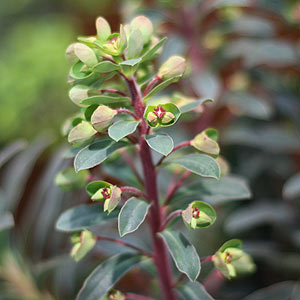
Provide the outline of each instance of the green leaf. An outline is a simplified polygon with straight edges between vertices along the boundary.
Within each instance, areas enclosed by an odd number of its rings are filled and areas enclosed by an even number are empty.
[[[142,62],[144,62],[153,58],[153,57],[158,50],[164,43],[167,39],[167,37],[165,37],[162,39],[150,49],[142,56]]]
[[[106,73],[116,71],[120,69],[119,65],[113,63],[113,62],[108,61],[104,61],[95,65],[93,69],[94,72],[102,73]]]
[[[294,281],[286,281],[284,282],[280,282],[267,287],[262,289],[260,289],[252,293],[244,298],[241,299],[243,300],[293,300],[297,300],[300,294],[300,286],[299,282]]]
[[[193,110],[199,106],[207,102],[213,102],[213,100],[212,99],[208,99],[204,98],[205,99],[196,100],[189,103],[180,107],[179,110],[180,108],[181,113],[185,113],[189,112]]]
[[[109,23],[102,17],[98,17],[96,20],[96,24],[97,36],[99,39],[104,41],[108,39],[108,38],[111,34],[111,29]]]
[[[120,236],[122,237],[125,235],[133,232],[136,231],[143,222],[145,219],[149,209],[150,205],[150,204],[140,199],[133,197],[126,201],[126,202],[121,209],[121,210],[118,217],[118,228]]]
[[[220,170],[219,166],[215,160],[211,157],[205,154],[189,154],[187,155],[168,160],[168,162],[180,165],[181,166],[195,174],[205,177],[209,177],[217,179],[221,178],[220,177]]]
[[[13,215],[9,212],[3,212],[5,213],[1,213],[0,218],[0,233],[3,230],[12,228],[13,226],[14,228],[14,220]]]
[[[102,224],[110,220],[117,218],[119,212],[118,208],[109,215],[103,212],[103,204],[97,204],[87,205],[85,204],[83,205],[76,206],[67,210],[61,214],[56,223],[56,229],[60,231],[70,232],[75,231],[82,230],[93,226]]]
[[[92,126],[89,122],[85,121],[81,121],[81,122],[71,129],[71,130],[68,135],[68,142],[74,144],[80,143],[94,136],[97,132]]]
[[[95,245],[96,243],[96,239],[92,232],[91,232],[87,230],[84,230],[80,233],[79,240],[73,247],[71,251],[71,255],[76,262],[80,261],[83,258],[87,255],[87,253],[91,251]]]
[[[163,89],[170,85],[171,84],[178,81],[181,77],[181,75],[179,75],[174,77],[173,77],[166,80],[161,83],[155,87],[143,98],[143,102],[145,102],[155,95]]]
[[[118,142],[112,141],[114,140],[104,138],[92,144],[85,147],[80,151],[78,153],[75,158],[74,162],[74,166],[76,171],[77,172],[81,170],[88,169],[92,168],[100,164],[111,154],[115,151],[119,149],[128,145],[128,143],[122,141]]]
[[[202,284],[198,282],[187,282],[187,283],[178,287],[177,290],[179,294],[182,298],[184,300],[200,300],[198,299],[205,300],[214,300],[207,292]]]
[[[143,48],[144,43],[143,40],[143,36],[140,30],[138,29],[131,31],[128,41],[127,52],[127,57],[128,59],[132,59],[138,57],[140,54]]]
[[[109,127],[108,132],[109,136],[114,140],[118,142],[120,140],[130,134],[134,132],[135,132],[136,129],[140,121],[132,120],[120,120],[118,121]]]
[[[163,238],[172,257],[179,271],[187,275],[191,281],[195,281],[199,275],[201,267],[200,260],[195,248],[186,238],[182,233],[177,231],[166,230],[158,234]]]
[[[124,62],[119,63],[119,65],[124,66],[128,66],[132,67],[138,64],[141,60],[141,58],[135,58],[137,59],[133,59],[122,61]]]
[[[145,135],[145,139],[149,146],[154,150],[160,153],[165,156],[166,156],[172,151],[174,147],[174,143],[172,138],[167,134],[165,133],[160,132],[150,135]]]
[[[100,299],[105,296],[108,291],[131,269],[135,266],[140,263],[144,260],[144,256],[128,253],[124,253],[111,257],[102,263],[88,276],[78,294],[76,300],[91,300]]]
[[[175,196],[172,200],[172,203],[176,204],[176,206],[182,207],[184,203],[188,202],[197,198],[202,199],[202,200],[211,204],[222,204],[232,200],[236,200],[249,199],[251,196],[251,192],[246,182],[242,179],[238,177],[232,176],[226,176],[221,178],[217,181],[210,178],[198,180],[184,186]]]
[[[81,70],[84,65],[84,63],[80,61],[78,61],[72,66],[70,72],[70,76],[75,79],[80,80],[89,78],[93,73],[91,72],[85,72],[81,71]]]
[[[118,96],[96,95],[98,96],[93,96],[85,99],[81,101],[81,104],[88,105],[106,105],[118,103],[123,103],[130,102],[130,100],[128,97]]]
[[[70,167],[58,173],[55,178],[55,184],[65,191],[70,191],[76,189],[81,189],[85,184],[87,180],[89,175],[89,171],[85,170],[79,171],[81,172],[76,173],[73,168]]]

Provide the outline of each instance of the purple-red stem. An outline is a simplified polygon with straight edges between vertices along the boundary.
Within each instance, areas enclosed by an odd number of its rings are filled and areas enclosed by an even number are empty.
[[[131,111],[127,109],[126,109],[121,108],[116,110],[118,115],[120,113],[125,113],[129,114],[137,120],[139,120],[137,116]]]
[[[179,144],[174,147],[170,154],[176,151],[177,150],[182,149],[180,148],[186,147],[191,145],[191,141],[187,141],[183,142]],[[167,156],[163,156],[157,163],[156,166],[158,166],[163,162],[166,157]]]
[[[146,256],[150,257],[154,256],[149,252],[144,250],[137,247],[133,245],[118,239],[110,238],[111,237],[96,236],[97,241],[103,241],[101,240],[112,242],[129,248],[133,249]]]
[[[114,89],[102,89],[98,91],[101,93],[112,93],[121,95],[126,97],[127,96],[124,92]]]
[[[148,199],[147,195],[140,190],[136,188],[128,186],[125,186],[120,188],[122,192],[129,192],[135,195],[143,198]]]
[[[142,98],[140,90],[136,82],[135,78],[131,79],[126,79],[128,85],[131,93],[133,106],[138,117],[142,119],[142,122],[139,127],[139,152],[143,168],[145,188],[150,202],[152,202],[149,219],[154,247],[154,253],[153,257],[157,270],[163,298],[165,300],[177,300],[177,297],[172,287],[172,276],[171,267],[166,246],[161,238],[157,234],[160,230],[162,219],[162,210],[160,206],[158,196],[156,172],[149,147],[143,136],[147,133],[148,127],[143,117],[145,108],[142,102]]]
[[[175,211],[174,211],[168,215],[162,223],[160,230],[161,231],[163,231],[171,220],[176,217],[182,214],[183,210],[177,210]]]
[[[153,87],[155,85],[162,80],[161,79],[159,76],[155,76],[149,83],[145,89],[143,95],[144,96],[146,96],[150,91]]]
[[[190,171],[186,171],[178,182],[173,185],[169,190],[165,201],[164,206],[167,206],[170,202],[173,196],[178,189],[182,186],[185,181],[191,174],[191,172]]]

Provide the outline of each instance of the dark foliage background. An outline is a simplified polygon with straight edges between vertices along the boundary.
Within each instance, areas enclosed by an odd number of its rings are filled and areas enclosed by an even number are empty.
[[[98,14],[106,17],[114,29],[137,14],[144,14],[151,18],[158,32],[169,37],[159,61],[163,61],[172,54],[184,55],[189,60],[188,75],[175,87],[185,94],[196,97],[209,97],[215,99],[215,104],[208,107],[200,117],[186,120],[182,130],[173,131],[173,135],[192,137],[206,127],[213,126],[220,130],[222,154],[230,164],[232,173],[246,177],[252,192],[251,200],[227,202],[217,206],[218,222],[210,229],[195,233],[192,237],[201,255],[211,255],[226,239],[242,238],[246,250],[254,257],[258,269],[255,274],[230,281],[218,281],[206,287],[218,299],[241,299],[255,290],[284,281],[289,282],[275,286],[275,293],[246,299],[298,299],[300,292],[292,284],[300,278],[300,174],[300,135],[299,64],[300,44],[300,2],[273,0],[239,1],[185,0],[136,1],[58,0],[2,0],[0,4],[0,104],[0,144],[2,149],[0,153],[1,180],[0,191],[0,212],[11,211],[15,220],[14,228],[0,232],[0,299],[73,299],[83,280],[102,257],[120,250],[107,245],[100,247],[81,263],[76,264],[67,256],[70,246],[67,235],[55,232],[53,224],[62,210],[87,199],[85,192],[65,193],[53,185],[55,173],[72,163],[61,157],[67,146],[59,133],[61,124],[76,109],[67,96],[66,78],[69,67],[64,56],[65,48],[79,35],[95,34],[94,21]],[[136,270],[120,282],[120,287],[143,287],[143,292],[155,287],[147,276]],[[104,167],[103,174],[112,181],[121,180],[111,177],[121,169],[110,163]],[[284,290],[293,290],[292,298],[278,298]],[[211,265],[203,269],[201,280],[208,275]],[[9,222],[9,217],[1,215],[0,223]],[[130,176],[124,166],[122,176]],[[104,227],[103,232],[110,234],[110,230]],[[140,237],[134,236],[132,242]]]

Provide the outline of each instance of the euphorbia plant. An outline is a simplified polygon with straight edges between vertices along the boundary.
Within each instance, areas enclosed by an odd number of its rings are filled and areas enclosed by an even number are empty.
[[[73,146],[67,157],[75,156],[74,171],[69,169],[59,174],[56,179],[57,184],[67,190],[82,186],[82,181],[87,181],[86,190],[94,204],[85,204],[72,208],[61,215],[57,223],[58,230],[73,232],[72,239],[73,246],[71,254],[76,261],[80,260],[93,248],[97,241],[109,241],[134,250],[134,252],[125,253],[111,257],[99,265],[86,280],[76,299],[152,299],[147,297],[111,290],[116,282],[134,266],[149,261],[155,265],[163,299],[170,300],[178,298],[178,291],[183,298],[188,299],[186,295],[191,288],[200,294],[205,292],[200,284],[190,285],[182,285],[180,278],[176,280],[171,267],[171,256],[179,272],[184,274],[194,283],[200,274],[201,261],[194,247],[182,232],[174,230],[174,219],[180,217],[187,227],[195,230],[211,226],[216,221],[216,212],[211,205],[196,198],[179,209],[174,209],[173,196],[192,176],[208,177],[216,181],[226,173],[226,163],[219,157],[218,132],[211,128],[199,133],[194,139],[174,145],[173,139],[164,130],[178,123],[181,115],[194,111],[201,111],[198,107],[211,100],[207,99],[196,100],[177,93],[174,97],[159,98],[155,95],[169,85],[179,80],[185,72],[185,59],[178,56],[170,57],[155,73],[154,60],[158,55],[165,38],[160,40],[155,36],[151,21],[142,15],[133,19],[130,24],[121,25],[119,33],[112,33],[109,23],[100,16],[96,21],[97,36],[80,37],[79,42],[69,46],[66,54],[72,65],[68,80],[72,86],[69,94],[72,101],[80,107],[80,112],[72,118],[67,120],[62,130]],[[226,243],[213,256],[201,260],[213,261],[215,266],[227,277],[234,277],[240,267],[247,271],[253,270],[253,264],[249,256],[242,251],[240,241],[234,240]],[[137,180],[136,186],[116,186],[97,177],[97,167],[112,155],[118,158],[121,151]],[[102,224],[113,219],[118,219],[118,230],[121,237],[136,231],[146,219],[149,226],[152,238],[152,250],[148,251],[119,239],[97,235],[92,226]],[[167,195],[163,195],[158,189],[157,178],[158,172],[163,168],[178,175],[170,184]],[[135,159],[140,160],[143,172],[141,177],[135,167],[135,163],[123,149],[139,154]],[[154,164],[151,151],[157,151],[162,157]]]

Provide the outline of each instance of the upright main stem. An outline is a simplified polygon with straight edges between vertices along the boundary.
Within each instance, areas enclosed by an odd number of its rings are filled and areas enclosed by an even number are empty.
[[[160,230],[162,222],[162,211],[159,202],[158,196],[156,172],[149,147],[144,138],[144,136],[147,132],[147,125],[143,117],[144,111],[144,105],[143,105],[140,91],[136,83],[135,78],[131,80],[127,80],[131,93],[134,108],[138,117],[142,120],[139,130],[139,152],[143,168],[145,189],[149,200],[152,204],[151,206],[149,220],[150,224],[154,250],[153,251],[154,257],[153,257],[157,270],[163,297],[164,300],[178,300],[172,286],[172,275],[170,262],[168,256],[167,249],[162,239],[157,234]]]

